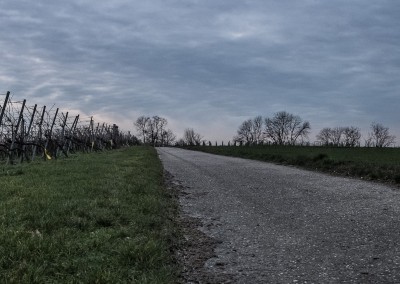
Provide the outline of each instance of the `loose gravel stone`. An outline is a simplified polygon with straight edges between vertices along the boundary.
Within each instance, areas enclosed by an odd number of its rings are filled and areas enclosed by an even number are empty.
[[[197,231],[203,240],[203,234],[214,240],[212,247],[214,251],[205,262],[200,273],[207,273],[207,281],[197,280],[190,278],[190,283],[268,283],[400,283],[400,192],[394,188],[364,181],[342,178],[263,162],[220,156],[174,148],[157,148],[158,152],[166,170],[173,175],[175,182],[181,185],[180,203],[182,215],[198,220]],[[214,275],[218,280],[214,282],[209,275]]]

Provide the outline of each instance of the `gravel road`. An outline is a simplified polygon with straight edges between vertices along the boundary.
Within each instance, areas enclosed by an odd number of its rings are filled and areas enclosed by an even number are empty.
[[[195,232],[186,236],[192,247],[209,246],[213,251],[200,267],[186,270],[185,281],[189,283],[400,283],[400,190],[391,187],[358,180],[336,177],[295,168],[236,158],[218,156],[204,153],[173,148],[157,148],[158,152],[166,171],[173,175],[172,183],[181,187],[180,200],[182,215],[197,221]],[[189,258],[186,252],[181,252],[185,261]],[[204,249],[197,249],[198,255],[208,250]],[[204,245],[204,237],[209,239]]]

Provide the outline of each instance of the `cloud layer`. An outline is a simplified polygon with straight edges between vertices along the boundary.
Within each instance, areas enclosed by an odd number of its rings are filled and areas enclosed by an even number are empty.
[[[133,121],[140,115],[158,115],[168,118],[171,127],[180,135],[185,127],[193,127],[210,140],[231,139],[242,120],[257,115],[271,116],[274,112],[285,110],[294,113],[311,122],[314,133],[323,127],[352,125],[360,127],[366,133],[371,122],[380,122],[389,127],[393,133],[400,136],[400,79],[400,31],[400,2],[385,0],[373,2],[336,0],[332,1],[294,0],[275,1],[201,0],[104,1],[98,2],[81,0],[61,1],[0,1],[0,94],[10,89],[17,98],[26,98],[30,103],[53,104],[111,120],[128,130],[133,128]]]

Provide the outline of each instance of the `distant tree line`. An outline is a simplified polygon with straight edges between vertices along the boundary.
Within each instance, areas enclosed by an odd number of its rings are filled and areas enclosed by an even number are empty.
[[[237,133],[233,138],[233,145],[258,145],[262,144],[287,145],[309,145],[308,137],[311,129],[311,125],[308,121],[304,121],[300,116],[289,113],[285,111],[276,112],[272,117],[265,117],[259,116],[243,121],[238,128]],[[213,145],[210,141],[203,140],[203,136],[195,131],[193,128],[185,128],[183,137],[177,140],[175,135],[171,130],[167,128],[168,121],[164,118],[157,116],[150,117],[144,116],[140,116],[134,124],[136,128],[138,136],[141,139],[143,144],[149,144],[155,146],[188,146]],[[322,146],[330,146],[357,147],[361,146],[362,135],[360,129],[354,126],[347,126],[343,127],[328,127],[321,129],[316,136],[318,144]],[[389,128],[375,122],[370,125],[370,131],[364,142],[365,147],[388,147],[394,145],[396,137],[389,132]],[[229,141],[227,145],[232,145]]]
[[[144,116],[140,116],[134,124],[136,128],[138,137],[142,139],[143,144],[149,144],[155,146],[171,146],[175,141],[176,137],[174,133],[169,129],[166,128],[168,123],[167,119],[157,116],[150,117]]]
[[[352,126],[346,127],[323,128],[316,137],[319,142],[323,145],[328,146],[340,146],[353,147],[360,146],[361,133],[359,128]]]
[[[179,142],[181,145],[182,143],[187,145],[194,146],[194,145],[199,146],[202,142],[202,140],[203,136],[196,132],[195,131],[193,128],[188,128],[184,130],[184,134],[182,139]]]
[[[371,133],[370,131],[369,136],[365,141],[365,146],[370,147],[387,147],[395,144],[395,139],[397,138],[393,135],[390,135],[388,126],[386,127],[379,123],[372,123],[371,126]]]
[[[135,121],[134,125],[136,129],[138,137],[141,139],[142,143],[155,146],[170,146],[201,145],[203,136],[198,133],[192,128],[188,128],[184,130],[183,138],[176,140],[176,136],[171,130],[167,128],[168,121],[164,118],[159,116],[147,117],[149,116],[141,116]]]
[[[272,117],[261,118],[263,116],[256,116],[255,118],[244,121],[239,127],[237,131],[237,135],[233,138],[234,142],[238,142],[241,144],[253,145],[254,144],[259,144],[267,142],[279,145],[293,145],[304,142],[307,140],[311,127],[309,121],[303,121],[299,116],[291,114],[285,111],[275,113]]]
[[[359,128],[352,126],[347,127],[323,128],[317,136],[318,141],[323,145],[330,146],[339,146],[352,147],[361,146],[361,138],[362,136]],[[370,133],[369,131],[368,136],[364,141],[364,145],[367,147],[387,147],[391,146],[395,144],[395,136],[389,134],[389,127],[386,127],[379,123],[372,123],[370,127]]]
[[[310,122],[301,120],[300,116],[291,114],[285,111],[275,113],[271,118],[264,118],[261,116],[257,116],[252,119],[245,120],[239,127],[237,131],[237,135],[233,138],[233,142],[248,145],[258,145],[264,143],[279,145],[294,145],[307,143],[308,137],[311,129]],[[354,147],[361,146],[361,140],[362,136],[359,128],[354,126],[323,128],[316,136],[318,144],[326,146],[335,146]],[[395,136],[391,135],[388,128],[379,123],[372,123],[367,137],[364,141],[365,147],[388,147],[395,144]]]

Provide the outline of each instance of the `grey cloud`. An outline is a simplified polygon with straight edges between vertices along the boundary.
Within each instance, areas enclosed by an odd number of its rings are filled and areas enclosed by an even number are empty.
[[[301,114],[318,128],[329,124],[344,123],[367,127],[371,121],[378,121],[388,125],[399,133],[398,121],[400,56],[397,50],[400,43],[399,23],[400,5],[394,0],[374,2],[337,0],[333,1],[195,1],[158,1],[110,1],[95,3],[91,1],[5,1],[0,3],[0,25],[2,29],[0,36],[0,85],[17,93],[19,97],[27,96],[33,100],[46,101],[56,98],[56,102],[87,113],[103,111],[105,115],[126,122],[125,114],[157,114],[169,117],[180,127],[195,125],[215,125],[215,129],[221,126],[219,118],[225,117],[224,133],[235,132],[234,122],[257,114],[268,115],[283,109]],[[218,131],[204,129],[204,134],[212,139],[218,138]],[[337,115],[339,107],[342,115]]]

